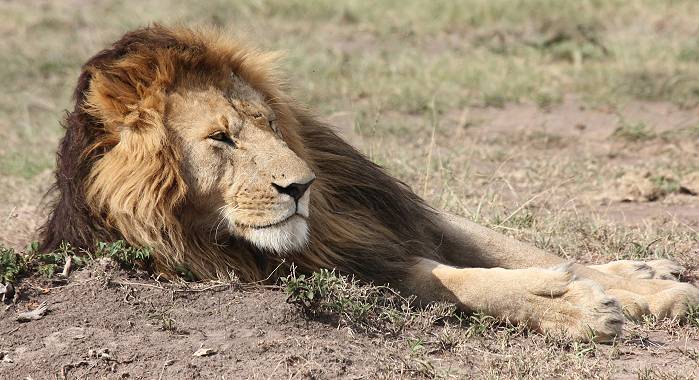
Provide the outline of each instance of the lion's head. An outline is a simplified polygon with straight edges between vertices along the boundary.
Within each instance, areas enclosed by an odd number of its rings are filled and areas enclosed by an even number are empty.
[[[173,156],[177,157],[176,168],[170,168],[174,177],[165,181],[176,181],[184,194],[177,221],[197,230],[208,229],[214,241],[225,240],[228,234],[246,240],[262,250],[282,254],[302,248],[308,238],[309,199],[310,187],[315,178],[313,171],[287,144],[285,137],[293,133],[289,128],[279,127],[290,125],[281,109],[273,107],[270,100],[235,74],[214,83],[186,77],[186,72],[164,91],[159,107],[164,108],[154,115],[151,125],[127,125],[123,120],[107,128],[111,138],[119,142],[101,157],[90,173],[91,180],[87,187],[87,198],[94,205],[110,214],[117,224],[120,214],[130,218],[135,210],[157,204],[157,199],[144,199],[151,194],[160,195],[160,191],[147,190],[137,195],[133,190],[145,178],[137,172],[150,164],[146,159],[167,144]],[[104,109],[103,99],[114,97],[102,92],[101,82],[108,80],[103,77],[92,83],[94,89],[87,97],[97,115]],[[150,152],[140,152],[144,157],[133,154],[147,147]],[[125,202],[125,198],[138,195],[130,202]],[[154,112],[148,109],[136,112]],[[123,174],[118,180],[115,173]],[[135,117],[127,113],[124,118]]]
[[[316,121],[285,93],[272,64],[276,56],[252,50],[216,32],[155,26],[130,32],[112,46],[90,59],[84,66],[75,92],[76,104],[66,121],[66,134],[59,147],[55,187],[59,194],[51,215],[43,230],[43,249],[54,249],[62,240],[89,250],[99,240],[125,239],[133,245],[154,247],[157,270],[171,276],[182,266],[197,276],[207,278],[225,276],[231,270],[246,280],[264,279],[283,257],[304,268],[335,267],[377,279],[404,266],[406,252],[424,249],[420,237],[429,227],[428,211],[419,198],[344,142],[326,126]]]
[[[213,85],[197,88],[186,84],[174,89],[167,95],[164,125],[172,133],[176,151],[180,154],[182,174],[187,190],[188,204],[183,216],[205,227],[216,224],[228,233],[246,240],[261,249],[281,254],[301,248],[308,241],[308,228],[310,188],[316,177],[305,161],[289,148],[278,124],[283,123],[263,95],[235,75],[231,75],[231,79],[223,89]]]

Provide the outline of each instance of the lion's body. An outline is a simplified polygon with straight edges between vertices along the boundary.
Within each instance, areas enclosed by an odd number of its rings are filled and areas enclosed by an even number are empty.
[[[66,118],[66,134],[59,147],[55,188],[59,195],[42,233],[42,249],[53,250],[63,241],[88,250],[99,241],[127,240],[130,244],[154,248],[156,271],[172,278],[183,269],[202,279],[226,277],[232,272],[244,281],[260,281],[284,274],[292,262],[305,272],[331,267],[369,281],[391,284],[427,302],[442,300],[454,301],[467,310],[481,310],[546,331],[560,330],[572,337],[581,337],[588,328],[603,338],[620,333],[621,309],[602,289],[607,289],[636,314],[682,315],[688,301],[696,304],[699,294],[693,286],[665,280],[634,280],[619,276],[631,263],[592,270],[582,266],[561,266],[562,260],[463,220],[444,215],[428,207],[407,186],[385,173],[285,94],[271,65],[272,56],[247,48],[219,34],[156,26],[132,32],[85,63],[75,93],[76,107]],[[664,292],[674,297],[673,303],[660,305],[651,296]],[[599,282],[573,280],[573,273]],[[533,269],[560,266],[557,270]]]

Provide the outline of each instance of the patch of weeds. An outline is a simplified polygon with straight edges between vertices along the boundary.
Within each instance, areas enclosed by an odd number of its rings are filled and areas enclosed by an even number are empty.
[[[15,282],[22,276],[34,270],[46,278],[52,278],[58,270],[64,266],[68,256],[73,256],[73,268],[81,267],[85,265],[86,259],[74,255],[74,249],[67,243],[62,243],[60,247],[55,251],[46,253],[38,253],[38,243],[34,242],[28,245],[25,254],[21,254],[16,252],[12,249],[0,247],[0,274],[4,282]]]
[[[150,263],[152,255],[152,249],[147,247],[141,248],[133,247],[127,244],[125,241],[120,240],[112,243],[98,242],[95,253],[95,257],[107,257],[112,259],[119,263],[123,267],[127,269],[133,269],[137,267],[142,267],[146,266]]]
[[[545,149],[553,149],[566,147],[567,143],[561,135],[554,134],[543,131],[534,131],[523,136],[531,143],[532,148]]]
[[[69,256],[71,259],[71,266],[74,270],[85,266],[91,258],[87,256],[78,255],[75,249],[70,243],[62,242],[58,248],[52,252],[42,253],[38,253],[38,243],[35,243],[33,248],[28,249],[27,254],[33,265],[36,269],[38,273],[47,278],[51,278],[64,267]]]
[[[597,345],[593,342],[584,342],[572,341],[571,349],[575,356],[579,358],[588,357],[594,357],[597,350]]]
[[[678,53],[677,58],[679,61],[686,62],[699,62],[699,39],[695,39],[689,43],[685,44]]]
[[[460,345],[463,339],[462,335],[448,324],[437,335],[437,342],[439,350],[448,352],[451,351]]]
[[[687,324],[694,327],[699,328],[699,306],[693,305],[688,305],[688,311],[686,317]]]
[[[560,332],[546,333],[544,341],[559,350],[563,350],[570,353],[573,356],[579,359],[583,359],[593,357],[598,353],[598,345],[594,342],[595,334],[591,331],[587,331],[587,337],[592,341],[588,342],[583,342],[572,340]]]
[[[586,60],[599,60],[611,54],[601,40],[601,24],[596,22],[576,24],[570,24],[568,20],[547,20],[541,26],[538,41],[534,41],[533,45],[556,61],[566,61],[572,63],[581,63]]]
[[[419,339],[409,339],[408,342],[409,347],[411,352],[414,353],[418,353],[424,351],[425,347],[425,342],[424,344],[423,340],[418,338]]]
[[[655,138],[656,134],[654,130],[642,122],[632,123],[622,119],[619,124],[620,124],[615,130],[612,135],[612,137],[632,142],[636,142],[649,140]]]
[[[79,252],[69,243],[63,241],[56,250],[40,254],[38,242],[34,242],[27,246],[25,254],[17,253],[13,249],[0,246],[0,279],[4,282],[15,282],[21,277],[31,272],[35,272],[46,278],[51,279],[64,268],[70,256],[72,270],[82,268],[95,258],[106,257],[113,259],[123,267],[129,269],[149,264],[151,259],[151,250],[147,248],[137,248],[129,246],[123,241],[119,241],[112,243],[98,242],[96,252],[91,252],[83,250]]]
[[[650,179],[655,185],[661,189],[664,194],[676,193],[680,191],[681,187],[680,182],[673,178],[660,175],[657,176],[651,176]]]
[[[148,315],[148,320],[152,323],[158,326],[159,329],[163,331],[177,332],[178,330],[176,326],[176,322],[167,312],[160,310],[162,311],[156,311]]]
[[[13,283],[28,270],[28,265],[23,256],[15,252],[14,249],[5,247],[0,244],[0,279],[2,283]]]
[[[44,277],[51,278],[55,275],[58,270],[62,269],[65,264],[68,257],[72,257],[74,269],[84,266],[86,262],[84,258],[75,255],[74,249],[68,242],[62,242],[58,249],[52,252],[40,254],[35,250],[30,255],[36,266],[37,271]]]
[[[459,311],[458,311],[455,304],[446,302],[435,302],[422,309],[418,313],[419,321],[422,322],[424,328],[436,325],[443,325],[447,326],[450,321],[454,321],[460,324],[467,317]]]
[[[488,331],[492,331],[493,329],[499,322],[495,317],[485,314],[477,312],[468,316],[466,320],[464,321],[467,325],[467,336],[484,336]]]
[[[659,370],[654,368],[647,367],[637,370],[637,376],[638,380],[685,380],[694,379],[694,377],[671,372],[663,372]]]
[[[620,77],[621,83],[620,87],[621,91],[637,99],[651,101],[669,101],[683,108],[690,108],[699,104],[699,81],[694,73],[677,69],[667,72],[642,69],[625,73]]]
[[[659,135],[663,140],[668,141],[680,139],[693,138],[699,138],[699,125],[694,125],[696,126],[692,126],[680,128],[674,128],[674,129],[662,132]]]
[[[642,315],[640,322],[639,320],[639,325],[643,328],[648,330],[652,329],[656,327],[658,323],[658,320],[656,316],[652,315]]]
[[[492,222],[493,226],[498,227],[505,227],[514,229],[518,230],[527,229],[533,227],[536,221],[535,215],[531,209],[526,208],[519,211],[504,218],[499,214],[494,217]]]
[[[539,108],[546,111],[550,110],[555,106],[561,104],[564,98],[559,93],[549,92],[538,92],[534,97],[535,102]]]
[[[407,358],[402,359],[403,365],[401,369],[395,372],[402,374],[409,373],[411,378],[441,379],[446,379],[450,374],[438,368],[427,358],[423,355],[412,355]]]
[[[642,243],[635,241],[630,241],[627,245],[624,251],[621,256],[630,258],[635,259],[644,259],[662,257],[664,256],[661,251],[652,247],[661,239],[656,239],[648,243]]]
[[[340,324],[371,334],[397,336],[416,316],[411,306],[414,298],[405,298],[389,287],[362,284],[356,279],[340,275],[333,271],[323,269],[308,276],[301,274],[297,275],[294,269],[290,275],[281,279],[287,295],[287,302],[299,306],[306,316],[336,318]]]
[[[507,101],[506,97],[500,94],[487,93],[483,95],[483,102],[486,107],[492,107],[502,109],[505,107]]]
[[[175,270],[178,276],[189,282],[193,282],[197,281],[197,277],[194,274],[185,264],[180,263],[175,266]]]

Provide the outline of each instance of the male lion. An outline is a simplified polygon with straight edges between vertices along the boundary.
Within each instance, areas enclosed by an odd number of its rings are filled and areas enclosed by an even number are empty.
[[[699,304],[699,288],[675,281],[674,274],[683,269],[670,261],[635,262],[625,261],[592,267],[573,264],[458,217],[431,209],[403,183],[389,176],[288,96],[272,67],[275,56],[252,50],[216,32],[154,26],[130,32],[84,64],[75,92],[75,108],[66,118],[66,132],[58,152],[56,179],[57,200],[42,231],[42,250],[53,250],[63,241],[88,250],[97,242],[123,239],[132,245],[153,247],[156,272],[172,278],[183,267],[200,279],[227,277],[231,271],[244,281],[274,280],[293,263],[306,272],[328,267],[378,283],[387,283],[424,302],[449,301],[468,311],[479,311],[544,332],[561,333],[572,339],[607,340],[620,334],[625,315],[635,320],[648,313],[662,318],[684,316],[690,306]]]

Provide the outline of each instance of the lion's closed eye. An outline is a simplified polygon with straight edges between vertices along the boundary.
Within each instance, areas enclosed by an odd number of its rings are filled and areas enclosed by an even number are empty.
[[[231,146],[236,147],[235,143],[232,139],[226,132],[222,131],[216,131],[208,136],[208,140],[209,139],[227,144]]]

